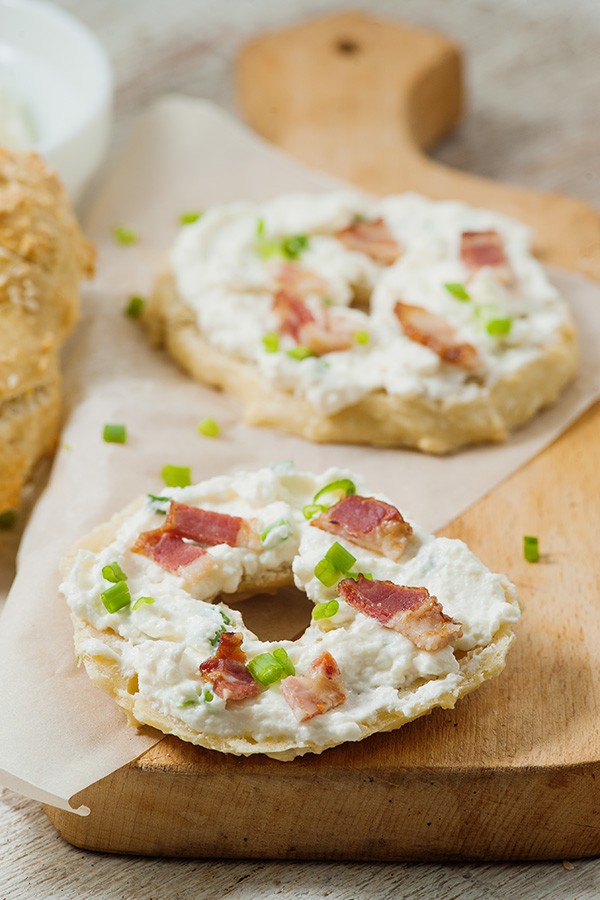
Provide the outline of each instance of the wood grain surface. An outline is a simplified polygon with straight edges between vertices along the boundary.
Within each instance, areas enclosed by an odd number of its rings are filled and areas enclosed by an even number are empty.
[[[596,163],[600,127],[594,111],[600,77],[597,62],[600,10],[590,0],[578,0],[566,8],[555,0],[536,5],[510,0],[499,6],[478,0],[450,3],[437,0],[405,0],[400,13],[421,24],[434,25],[457,37],[468,50],[471,74],[471,114],[456,136],[436,152],[441,160],[482,174],[528,183],[539,188],[568,190],[600,201],[600,187]],[[73,897],[297,897],[466,897],[597,897],[600,893],[600,866],[596,861],[532,865],[417,865],[208,862],[123,859],[84,854],[61,842],[35,804],[4,791],[0,796],[0,897]],[[251,9],[243,0],[232,0],[226,5],[184,0],[166,14],[158,0],[135,0],[117,9],[108,1],[65,0],[64,4],[96,29],[114,55],[119,85],[116,148],[131,116],[149,99],[168,88],[212,97],[231,106],[229,67],[238,42],[247,34],[308,13],[349,5],[337,0],[290,0],[283,2],[256,0]],[[469,542],[494,566],[498,557],[482,552],[482,533],[475,524]],[[371,0],[370,9],[395,15],[401,10],[386,0]],[[542,501],[538,512],[541,535],[548,511]],[[574,502],[585,507],[588,496]],[[515,508],[499,509],[514,516]],[[519,493],[511,496],[518,506]]]
[[[600,497],[600,472],[590,448],[600,439],[600,406],[542,454],[453,523],[446,533],[464,538],[494,570],[508,572],[518,584],[527,610],[505,675],[450,711],[440,711],[401,730],[284,764],[261,757],[242,759],[213,754],[168,737],[134,762],[77,795],[76,801],[93,809],[86,819],[48,808],[48,816],[70,842],[91,849],[175,855],[331,859],[533,859],[588,856],[600,852],[600,805],[594,787],[600,776],[600,737],[596,714],[600,699],[600,626],[593,614],[597,603],[595,543],[600,523],[600,507],[584,503],[586,494]],[[251,43],[240,55],[238,83],[242,111],[255,128],[300,157],[380,193],[413,188],[438,197],[455,197],[518,215],[533,226],[543,258],[600,276],[600,215],[583,203],[488,183],[426,161],[419,150],[452,128],[463,106],[459,48],[436,34],[352,13],[316,21]],[[534,566],[522,561],[521,540],[524,533],[542,534],[543,561]],[[565,595],[579,598],[565,617]],[[310,826],[321,817],[330,824],[323,832]]]

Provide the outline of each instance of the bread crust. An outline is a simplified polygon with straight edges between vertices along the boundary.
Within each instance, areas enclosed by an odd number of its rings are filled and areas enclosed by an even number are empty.
[[[153,294],[144,314],[144,320],[153,341],[163,346],[194,379],[237,395],[244,405],[247,424],[278,428],[319,443],[324,442],[413,447],[431,454],[445,454],[475,443],[505,441],[510,432],[556,400],[560,392],[576,373],[578,360],[576,333],[571,325],[564,325],[555,343],[547,347],[541,355],[516,371],[503,376],[491,387],[488,395],[469,400],[440,400],[429,397],[392,395],[380,390],[371,392],[357,403],[331,415],[324,415],[306,400],[280,390],[262,377],[255,366],[226,355],[208,342],[200,331],[194,311],[179,296],[173,273],[167,267],[158,276]]]

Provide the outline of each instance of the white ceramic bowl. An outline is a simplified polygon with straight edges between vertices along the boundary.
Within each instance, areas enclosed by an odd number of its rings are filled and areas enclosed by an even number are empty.
[[[24,119],[32,148],[38,150],[59,173],[75,202],[103,159],[108,145],[112,115],[112,74],[106,53],[90,31],[74,18],[52,3],[35,0],[0,0],[0,89],[4,98],[5,114],[8,105]]]

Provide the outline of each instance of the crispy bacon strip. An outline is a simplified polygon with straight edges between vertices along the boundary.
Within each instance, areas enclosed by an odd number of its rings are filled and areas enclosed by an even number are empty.
[[[401,633],[420,649],[430,651],[441,649],[463,634],[461,625],[445,614],[440,603],[435,596],[431,596],[426,588],[401,586],[389,581],[371,581],[359,575],[356,582],[350,578],[342,580],[338,585],[338,592],[344,600],[364,614],[375,619],[385,627]]]
[[[316,356],[331,352],[349,349],[354,343],[354,335],[345,327],[345,323],[340,322],[330,315],[328,310],[324,310],[321,321],[317,321],[315,317],[309,309],[302,298],[286,290],[279,290],[275,296],[273,307],[274,312],[278,319],[280,333],[290,335],[299,345],[308,347]]]
[[[163,568],[171,572],[176,572],[183,567],[187,566],[206,554],[206,550],[193,544],[186,543],[180,535],[160,529],[141,533],[131,551],[143,555],[155,561]]]
[[[397,561],[401,558],[407,541],[413,530],[395,507],[372,497],[364,497],[355,494],[346,497],[312,520],[310,524],[328,532],[339,535],[360,546],[372,550]]]
[[[298,722],[302,722],[329,711],[344,702],[347,697],[337,662],[329,652],[326,652],[313,661],[309,671],[306,675],[289,676],[281,682],[281,692]]]
[[[495,277],[499,282],[508,285],[513,281],[513,276],[506,256],[502,239],[498,232],[494,230],[463,232],[461,236],[460,256],[470,274],[474,274],[484,267],[492,269]]]
[[[326,296],[328,291],[328,286],[326,281],[319,275],[299,265],[292,262],[284,262],[279,267],[277,272],[276,279],[281,288],[294,294],[303,297],[309,294],[316,294],[322,297]]]
[[[358,220],[347,227],[338,231],[333,235],[349,250],[362,253],[368,256],[377,263],[387,267],[392,264],[402,255],[402,247],[394,237],[386,222],[381,218],[370,220]]]
[[[260,687],[248,670],[245,665],[246,656],[241,647],[243,635],[233,632],[225,632],[221,636],[218,648],[214,656],[207,659],[200,666],[200,672],[203,678],[212,684],[214,692],[224,700],[242,700],[259,695]]]
[[[171,501],[163,530],[169,532],[174,532],[180,536],[206,546],[213,546],[221,544],[226,544],[233,547],[247,545],[246,522],[240,517],[205,510],[175,501]]]
[[[477,350],[472,344],[460,341],[454,328],[441,316],[423,308],[398,301],[395,305],[394,312],[408,338],[430,348],[444,361],[450,364],[458,366],[472,372],[479,372],[482,368],[482,363]]]

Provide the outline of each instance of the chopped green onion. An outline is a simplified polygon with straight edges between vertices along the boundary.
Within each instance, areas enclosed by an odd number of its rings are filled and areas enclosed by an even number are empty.
[[[303,360],[310,357],[314,357],[314,354],[309,348],[304,346],[299,345],[287,351],[287,355],[292,358],[299,360]]]
[[[145,605],[151,605],[155,603],[155,598],[146,596],[142,596],[137,599],[133,605],[133,610],[136,610],[140,608]]]
[[[102,576],[108,581],[112,583],[117,583],[123,581],[127,581],[128,576],[123,571],[116,561],[107,565],[102,568]]]
[[[539,562],[539,545],[538,538],[534,536],[523,536],[523,551],[525,560],[529,562]]]
[[[463,284],[459,283],[444,283],[445,289],[454,297],[459,300],[463,302],[467,302],[471,300],[471,296],[466,290]]]
[[[328,296],[326,296],[322,298],[322,302],[323,306],[327,307],[331,307],[335,304],[332,298]]]
[[[217,648],[220,642],[221,636],[226,630],[225,626],[221,626],[216,632],[209,640],[210,643],[213,648]]]
[[[103,432],[103,441],[110,443],[117,443],[124,444],[127,439],[127,433],[126,426],[122,424],[105,424]]]
[[[191,224],[199,220],[203,214],[201,211],[185,211],[180,214],[179,219],[180,224],[183,225]]]
[[[114,613],[127,606],[131,603],[131,597],[129,589],[125,581],[119,581],[100,594],[102,602],[109,613]]]
[[[0,529],[8,529],[12,527],[15,523],[17,518],[16,510],[7,510],[0,514]]]
[[[128,245],[137,242],[138,238],[138,233],[134,230],[130,228],[121,226],[118,226],[113,229],[113,238],[119,243],[123,245]]]
[[[359,576],[361,575],[368,580],[373,580],[373,577],[371,573],[364,572],[360,571],[352,572],[354,571],[348,571],[344,573],[346,577],[352,578],[353,580],[357,581]]]
[[[307,249],[309,245],[309,239],[307,235],[303,234],[298,234],[283,239],[281,243],[281,251],[283,256],[291,260],[297,260],[303,251]]]
[[[124,310],[125,315],[130,318],[135,319],[139,318],[143,310],[145,303],[145,299],[138,295],[134,295],[129,298],[129,300]]]
[[[219,610],[221,617],[225,624],[229,625],[231,622],[230,618],[221,610]]]
[[[156,512],[162,515],[166,515],[167,510],[160,508],[159,504],[168,503],[172,502],[170,497],[154,495],[155,494],[148,493],[147,495],[149,499],[151,504],[154,508]]]
[[[197,429],[198,433],[206,437],[217,437],[220,432],[220,428],[217,422],[211,418],[206,418],[198,425]]]
[[[286,526],[286,533],[282,540],[286,540],[291,535],[292,531],[289,521],[284,518],[280,518],[280,519],[270,524],[261,532],[260,536],[261,542],[265,542],[272,531],[283,526]]]
[[[317,504],[308,504],[303,507],[302,510],[304,516],[308,521],[318,514],[326,511],[328,507]]]
[[[267,332],[262,338],[263,346],[266,352],[270,353],[274,353],[278,351],[280,344],[280,340],[279,335],[275,332]]]
[[[347,573],[356,561],[356,558],[343,547],[337,540],[329,549],[325,555],[325,559],[329,561],[336,569],[339,573]]]
[[[185,487],[192,484],[191,471],[190,467],[170,465],[165,465],[161,471],[161,475],[166,486],[171,487]]]
[[[279,665],[286,676],[295,675],[295,668],[284,648],[277,648],[272,651],[273,657]]]
[[[207,688],[206,687],[203,691],[201,700],[206,703],[211,703],[214,698],[214,696],[212,692]]]
[[[258,238],[264,237],[266,228],[264,218],[259,218],[257,222],[256,234]]]
[[[340,497],[351,495],[356,493],[356,485],[349,479],[345,478],[334,481],[322,488],[315,494],[313,502],[317,503],[320,498],[331,493],[340,495]]]
[[[280,680],[284,673],[284,670],[272,653],[262,653],[247,663],[247,668],[254,679],[260,684],[266,687]]]
[[[486,331],[493,336],[505,336],[509,334],[512,326],[512,319],[507,317],[508,318],[497,318],[489,320],[486,324]]]
[[[199,697],[193,697],[195,698],[191,698],[184,700],[180,705],[179,703],[179,708],[184,708],[192,706],[197,705],[199,701]]]
[[[331,587],[337,583],[340,578],[340,574],[332,563],[328,559],[322,558],[317,564],[314,569],[314,575],[324,586]]]
[[[324,618],[329,618],[335,615],[339,609],[339,602],[334,599],[331,601],[317,604],[313,609],[312,614],[312,618],[316,620]]]
[[[370,332],[363,330],[356,332],[355,337],[356,343],[360,345],[365,345],[369,343],[370,339]]]

